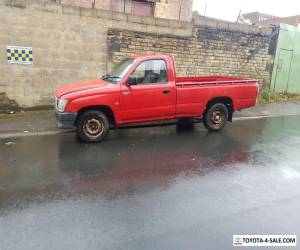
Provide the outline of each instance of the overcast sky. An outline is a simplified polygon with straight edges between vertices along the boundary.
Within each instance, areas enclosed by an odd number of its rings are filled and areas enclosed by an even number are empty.
[[[198,11],[203,16],[206,2],[207,4],[206,16],[232,21],[236,20],[240,10],[244,13],[257,11],[273,15],[280,16],[289,16],[296,15],[300,14],[300,0],[194,0],[193,5],[193,9]]]

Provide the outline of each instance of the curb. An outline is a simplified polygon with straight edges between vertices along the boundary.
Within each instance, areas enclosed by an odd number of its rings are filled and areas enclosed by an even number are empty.
[[[36,136],[54,135],[59,134],[66,134],[74,131],[70,130],[72,131],[56,130],[58,131],[47,131],[29,132],[16,132],[6,133],[0,134],[0,139],[17,138],[23,137]]]
[[[237,117],[233,118],[234,122],[235,120],[237,121],[248,120],[255,119],[270,118],[282,117],[291,116],[296,116],[300,115],[300,114],[286,114],[284,115],[263,115],[257,116],[241,117]]]

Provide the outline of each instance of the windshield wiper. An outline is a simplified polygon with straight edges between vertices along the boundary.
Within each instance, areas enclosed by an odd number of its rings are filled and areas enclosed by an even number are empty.
[[[117,79],[122,77],[118,76],[114,76],[106,75],[102,77],[103,80],[108,79]]]
[[[104,75],[102,77],[103,80],[109,78],[111,76],[108,74]]]
[[[118,76],[109,76],[108,78],[114,79],[118,78],[122,78]]]
[[[118,76],[114,76],[106,75],[102,77],[102,80],[112,83],[117,84],[115,83],[119,83],[117,82],[122,78]]]

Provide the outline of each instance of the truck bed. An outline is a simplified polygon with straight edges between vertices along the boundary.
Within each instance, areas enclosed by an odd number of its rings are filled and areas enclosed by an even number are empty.
[[[196,111],[200,111],[201,115],[204,112],[206,105],[209,101],[219,97],[225,97],[231,99],[233,111],[253,106],[255,105],[258,92],[257,80],[226,76],[190,76],[186,77],[176,77],[177,97],[177,111],[178,115],[183,115],[196,116]]]
[[[181,87],[185,87],[200,86],[214,85],[239,84],[256,83],[257,81],[258,80],[228,76],[178,76],[180,77],[176,77],[176,86]]]

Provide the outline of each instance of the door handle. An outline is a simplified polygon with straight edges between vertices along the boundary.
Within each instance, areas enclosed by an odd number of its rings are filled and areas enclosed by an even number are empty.
[[[168,94],[172,91],[169,90],[163,90],[163,94]]]

